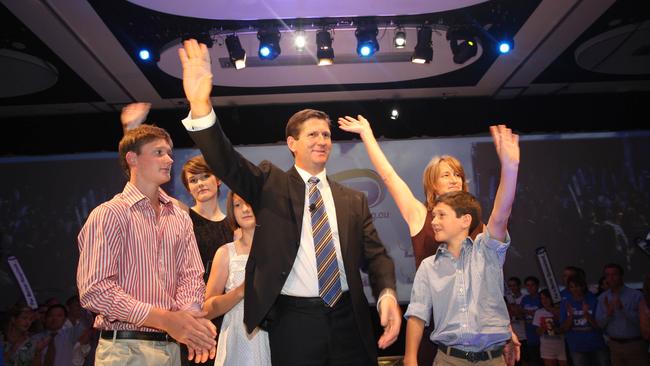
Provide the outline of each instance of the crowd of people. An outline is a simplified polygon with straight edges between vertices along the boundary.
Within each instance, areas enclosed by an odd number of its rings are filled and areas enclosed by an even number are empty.
[[[62,305],[57,298],[50,298],[36,309],[32,309],[23,303],[18,303],[6,311],[2,329],[3,360],[5,365],[33,366],[72,365],[72,366],[93,365],[94,358],[91,354],[96,343],[97,332],[92,328],[92,315],[81,307],[78,296],[72,296]]]
[[[603,269],[603,275],[595,293],[589,290],[584,269],[574,266],[568,266],[564,268],[562,276],[564,287],[560,294],[560,299],[554,299],[548,289],[540,289],[540,280],[534,276],[525,277],[523,284],[526,290],[522,290],[522,281],[517,277],[510,277],[507,282],[506,300],[513,328],[517,334],[522,345],[521,365],[558,365],[593,366],[646,365],[650,362],[648,343],[650,336],[650,309],[647,304],[650,299],[650,276],[646,277],[642,289],[631,289],[624,284],[624,268],[617,263],[607,263]]]

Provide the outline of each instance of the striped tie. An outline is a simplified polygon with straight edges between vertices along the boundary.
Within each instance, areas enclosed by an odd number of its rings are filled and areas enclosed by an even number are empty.
[[[315,248],[319,287],[319,295],[328,306],[332,307],[342,295],[339,270],[336,258],[336,254],[332,235],[327,214],[320,191],[317,187],[319,180],[317,177],[312,177],[308,180],[309,184],[309,204],[311,216],[312,232]]]

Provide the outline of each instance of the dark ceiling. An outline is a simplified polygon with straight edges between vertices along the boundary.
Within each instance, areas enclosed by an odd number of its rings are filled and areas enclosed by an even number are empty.
[[[362,113],[372,118],[376,133],[387,138],[401,138],[486,133],[488,123],[505,122],[522,132],[552,132],[635,129],[647,122],[634,116],[645,112],[650,94],[650,2],[629,0],[594,0],[414,1],[401,5],[384,0],[334,1],[327,7],[300,1],[250,0],[235,3],[219,0],[152,1],[54,0],[0,0],[0,123],[4,132],[0,140],[1,155],[45,154],[114,150],[120,135],[119,110],[127,103],[144,100],[154,105],[149,120],[169,129],[178,147],[192,146],[178,121],[186,113],[176,49],[184,37],[209,37],[214,43],[211,49],[214,76],[213,101],[228,133],[236,144],[272,143],[283,140],[284,123],[293,112],[304,107],[321,108],[333,116]],[[334,65],[321,67],[311,64],[312,38],[302,55],[292,45],[293,30],[304,29],[310,38],[323,27],[333,33]],[[480,52],[463,64],[454,64],[445,35],[450,27],[471,28]],[[356,56],[354,31],[359,24],[376,24],[380,51],[367,61]],[[281,31],[282,54],[274,61],[260,61],[257,57],[257,30],[276,27]],[[417,27],[433,27],[433,61],[419,66],[408,61],[415,45]],[[249,67],[237,71],[228,64],[224,36],[237,32],[248,55]],[[515,48],[509,55],[498,55],[493,41],[503,33],[514,34]],[[397,50],[391,43],[398,24],[407,31],[407,48]],[[160,53],[160,62],[142,62],[136,55],[145,46]],[[392,107],[401,109],[398,121],[387,118]],[[339,131],[334,138],[348,139],[353,137]]]

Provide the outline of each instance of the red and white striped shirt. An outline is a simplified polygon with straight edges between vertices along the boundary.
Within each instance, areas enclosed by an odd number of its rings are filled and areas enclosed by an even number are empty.
[[[200,310],[204,299],[205,287],[202,276],[204,271],[189,215],[171,202],[169,197],[159,188],[159,199],[161,203],[160,217],[156,221],[156,214],[148,199],[132,183],[127,183],[123,192],[93,210],[78,236],[80,254],[77,277],[81,306],[98,314],[93,327],[106,330],[133,330],[158,331],[141,326],[153,307],[172,311],[193,309]]]

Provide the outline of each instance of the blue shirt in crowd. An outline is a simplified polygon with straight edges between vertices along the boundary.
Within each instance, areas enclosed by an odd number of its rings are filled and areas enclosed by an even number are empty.
[[[540,297],[538,293],[536,297],[534,297],[529,294],[523,297],[521,301],[521,305],[525,312],[525,324],[526,336],[527,344],[533,346],[540,344],[540,338],[536,331],[537,327],[532,324],[533,319],[535,311],[542,307]]]
[[[573,309],[573,322],[572,326],[565,335],[569,348],[570,352],[593,352],[606,347],[602,332],[598,329],[594,329],[585,316],[583,312],[583,301],[589,305],[589,314],[594,320],[596,312],[598,300],[595,295],[588,291],[584,294],[584,300],[580,301],[576,301],[571,297],[562,301],[560,308],[560,319],[563,323],[567,318],[567,309],[570,305]]]
[[[605,304],[605,297],[611,305],[615,299],[611,289],[604,292],[598,298],[598,304],[596,314],[596,319],[598,323],[608,336],[621,339],[636,338],[641,337],[639,313],[639,304],[642,298],[642,292],[623,286],[620,290],[619,295],[623,308],[615,311],[612,316],[607,316],[607,307]]]

